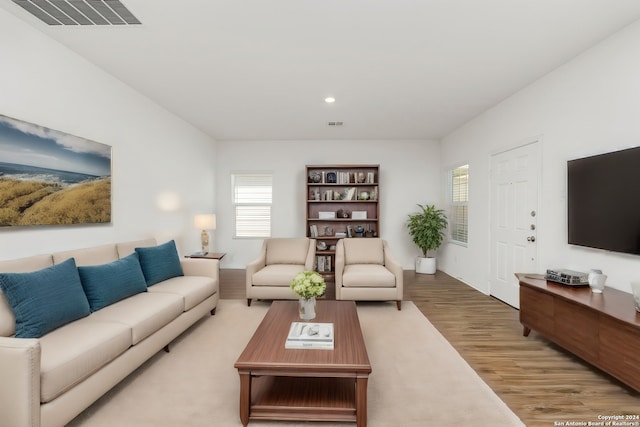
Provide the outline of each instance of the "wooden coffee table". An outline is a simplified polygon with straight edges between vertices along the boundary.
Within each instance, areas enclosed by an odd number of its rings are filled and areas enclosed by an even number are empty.
[[[367,418],[367,384],[371,368],[360,326],[355,303],[351,301],[322,301],[317,301],[315,322],[334,323],[334,349],[285,349],[285,342],[292,322],[299,321],[298,301],[274,301],[258,328],[235,364],[240,377],[240,416],[243,426],[247,426],[250,420],[286,420],[356,422],[358,427],[365,427]]]

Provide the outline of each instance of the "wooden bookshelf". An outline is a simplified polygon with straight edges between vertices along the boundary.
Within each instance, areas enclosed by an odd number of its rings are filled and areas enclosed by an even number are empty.
[[[317,240],[317,244],[326,245],[326,249],[316,248],[316,270],[325,275],[332,276],[335,266],[335,245],[340,238],[363,238],[380,236],[379,211],[380,192],[379,187],[379,165],[366,165],[351,164],[347,165],[306,165],[306,235]]]

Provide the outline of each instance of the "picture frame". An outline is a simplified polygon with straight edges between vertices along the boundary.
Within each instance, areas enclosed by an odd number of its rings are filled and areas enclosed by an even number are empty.
[[[321,219],[335,219],[336,217],[336,212],[322,211],[321,210],[318,214],[318,218]]]
[[[367,211],[352,211],[351,216],[352,219],[357,220],[363,220],[367,219]]]
[[[0,201],[0,227],[93,224],[111,223],[111,177],[112,165],[111,146],[24,121],[0,115]]]

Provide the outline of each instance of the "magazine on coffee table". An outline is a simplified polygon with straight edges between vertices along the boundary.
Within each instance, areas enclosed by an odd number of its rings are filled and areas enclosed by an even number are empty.
[[[290,349],[334,349],[334,327],[333,323],[292,322],[290,330],[285,344],[285,348]]]

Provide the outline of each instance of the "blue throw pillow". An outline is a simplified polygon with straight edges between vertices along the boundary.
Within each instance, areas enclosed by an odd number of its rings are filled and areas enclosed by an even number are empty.
[[[157,246],[135,248],[136,253],[139,255],[140,264],[148,287],[167,279],[179,276],[183,276],[183,273],[175,243],[172,239],[171,241]]]
[[[38,338],[59,327],[90,314],[90,307],[82,287],[74,259],[71,258],[61,263],[35,272],[25,273],[6,273],[0,274],[0,285],[14,314],[16,321],[16,338]]]
[[[92,266],[79,266],[78,270],[84,291],[88,299],[91,310],[94,312],[123,299],[142,292],[146,292],[147,288],[145,279],[139,261],[137,252],[124,258],[107,264]]]

